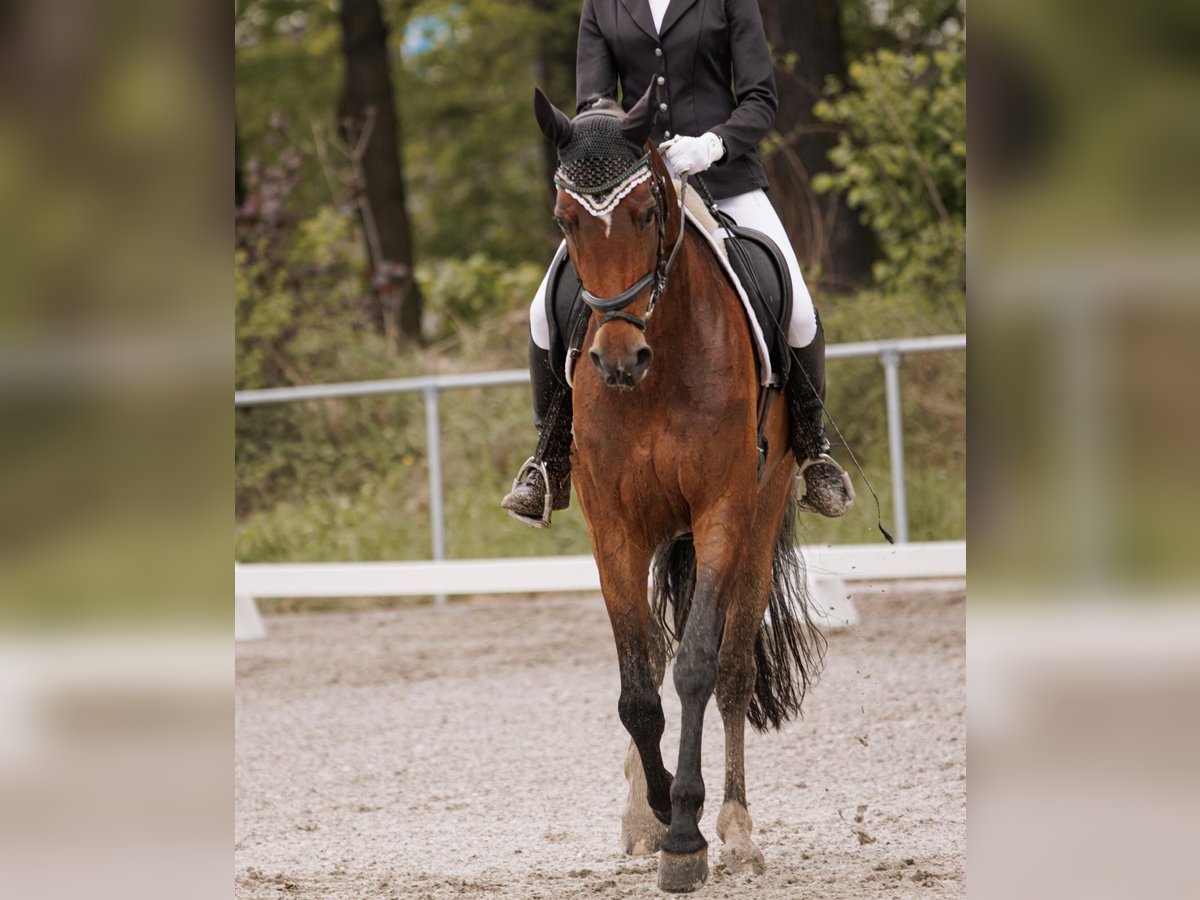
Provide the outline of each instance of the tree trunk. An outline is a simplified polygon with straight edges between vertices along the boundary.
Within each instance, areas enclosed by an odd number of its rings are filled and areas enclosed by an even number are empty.
[[[820,266],[822,286],[844,292],[867,282],[876,252],[875,238],[840,192],[818,195],[811,188],[811,178],[834,167],[826,155],[837,142],[836,128],[815,118],[812,107],[820,97],[828,75],[845,82],[847,71],[840,13],[841,0],[765,0],[761,3],[766,33],[775,54],[779,104],[775,127],[783,141],[764,161],[778,211],[804,267]]]
[[[240,210],[246,201],[246,193],[242,152],[235,117],[234,124],[234,203],[235,210]]]
[[[339,12],[345,68],[345,82],[338,106],[339,126],[353,157],[357,157],[355,190],[360,192],[360,204],[372,267],[372,282],[375,294],[372,317],[397,348],[404,341],[421,341],[421,298],[414,274],[413,240],[407,211],[399,136],[400,129],[394,101],[387,47],[387,29],[378,0],[342,0]]]

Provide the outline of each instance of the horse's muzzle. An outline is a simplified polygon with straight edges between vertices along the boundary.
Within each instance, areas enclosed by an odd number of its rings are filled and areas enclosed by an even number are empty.
[[[604,379],[606,384],[611,387],[632,388],[643,380],[648,370],[653,354],[649,346],[643,345],[613,361],[608,359],[594,347],[588,351],[592,362]]]

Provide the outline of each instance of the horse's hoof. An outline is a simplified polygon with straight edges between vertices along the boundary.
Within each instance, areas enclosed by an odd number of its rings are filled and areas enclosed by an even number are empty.
[[[661,837],[645,836],[636,838],[626,835],[622,835],[622,847],[624,855],[636,857],[652,856],[661,849]]]
[[[640,819],[636,822],[627,821],[623,822],[621,841],[622,849],[625,855],[637,857],[653,855],[659,851],[668,827],[659,822],[654,816],[650,815]]]
[[[660,853],[658,875],[658,886],[661,890],[672,893],[688,893],[696,890],[704,884],[708,877],[707,846],[691,853],[677,854],[664,850]]]
[[[765,862],[761,851],[747,838],[745,841],[723,845],[720,855],[720,863],[728,874],[745,874],[762,875],[765,871]]]
[[[641,815],[631,815],[627,813],[622,822],[621,844],[623,852],[629,856],[647,856],[658,853],[669,826],[664,825],[651,813],[643,811]]]

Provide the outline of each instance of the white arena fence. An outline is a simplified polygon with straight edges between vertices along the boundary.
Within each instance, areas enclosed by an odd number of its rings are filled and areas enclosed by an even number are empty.
[[[448,594],[519,593],[600,589],[594,562],[589,556],[446,561],[445,554],[444,509],[440,430],[440,392],[447,390],[526,384],[530,379],[526,369],[242,391],[235,393],[235,407],[400,393],[422,393],[425,408],[433,560],[419,562],[235,564],[235,586],[238,638],[261,637],[262,628],[254,597],[339,597],[432,595],[443,601]],[[896,544],[804,547],[813,589],[831,624],[849,624],[856,619],[853,608],[846,598],[845,581],[868,582],[904,579],[960,579],[965,578],[965,542],[908,543],[908,531],[899,366],[904,355],[966,350],[966,334],[828,345],[827,359],[877,357],[883,367]]]

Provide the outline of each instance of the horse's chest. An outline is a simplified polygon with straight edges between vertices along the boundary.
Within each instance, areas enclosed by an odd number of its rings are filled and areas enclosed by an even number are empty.
[[[674,410],[615,410],[612,415],[576,418],[574,439],[576,461],[584,480],[610,496],[626,496],[633,502],[644,503],[647,497],[661,497],[673,505],[676,500],[686,500],[702,492],[705,481],[737,464],[746,453],[741,440],[731,438],[743,429],[721,426],[738,425],[728,419],[742,417],[735,413],[713,416],[693,407],[686,415]]]

